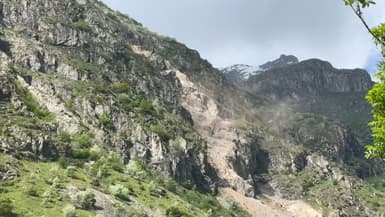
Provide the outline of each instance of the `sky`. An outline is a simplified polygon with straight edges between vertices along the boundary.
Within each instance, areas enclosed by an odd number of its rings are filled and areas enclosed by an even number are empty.
[[[329,61],[335,66],[341,68],[366,68],[372,73],[375,69],[380,56],[379,49],[374,46],[371,38],[353,12],[343,4],[343,0],[123,0],[102,0],[109,6],[126,14],[135,19],[154,32],[175,38],[189,47],[199,51],[202,57],[208,60],[216,67],[223,67],[235,64],[259,65],[276,58],[281,54],[291,54],[296,56],[301,60],[312,58],[317,58]],[[366,19],[371,27],[385,21],[385,0],[377,0],[378,4],[364,11]]]

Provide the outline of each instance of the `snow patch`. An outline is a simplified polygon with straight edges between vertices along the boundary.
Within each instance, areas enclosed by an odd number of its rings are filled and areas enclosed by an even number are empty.
[[[244,64],[238,64],[236,65],[235,65],[221,69],[223,73],[227,74],[232,73],[239,73],[240,77],[245,80],[249,79],[251,76],[259,74],[264,71],[264,70],[257,66],[253,66]]]

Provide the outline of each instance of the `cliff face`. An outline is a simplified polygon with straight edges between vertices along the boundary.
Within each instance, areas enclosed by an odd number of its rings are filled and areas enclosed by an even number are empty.
[[[187,139],[186,135],[194,132],[189,119],[181,117],[187,114],[181,106],[181,85],[173,72],[166,72],[167,60],[151,61],[136,53],[139,45],[154,47],[161,46],[160,41],[169,39],[158,37],[144,29],[139,23],[123,15],[115,13],[100,3],[84,1],[2,1],[2,39],[10,44],[11,55],[2,54],[1,62],[5,80],[9,81],[1,86],[10,90],[6,93],[11,96],[4,100],[4,106],[23,111],[22,117],[35,116],[36,110],[23,101],[25,97],[33,96],[36,104],[52,116],[52,120],[46,121],[44,116],[40,122],[48,122],[43,132],[35,131],[36,135],[27,136],[28,127],[16,122],[2,123],[4,127],[12,127],[11,138],[23,138],[18,141],[10,140],[10,137],[3,137],[3,151],[16,154],[21,153],[42,159],[58,159],[63,152],[47,153],[40,156],[41,149],[49,150],[53,146],[67,148],[71,144],[56,144],[53,137],[58,132],[76,135],[93,134],[93,142],[105,150],[114,151],[126,162],[134,158],[140,158],[145,164],[150,164],[158,171],[176,178],[179,182],[190,181],[208,190],[209,182],[205,150],[205,143],[197,135]],[[182,125],[185,129],[170,129]],[[7,100],[13,98],[21,100]]]
[[[294,56],[285,56],[261,66],[261,71],[251,74],[247,81],[240,80],[232,84],[222,73],[200,58],[199,53],[172,39],[152,33],[139,23],[123,14],[113,11],[98,1],[72,0],[1,0],[0,5],[0,127],[0,150],[6,155],[0,155],[0,180],[10,180],[19,185],[29,183],[27,179],[36,168],[42,168],[41,178],[35,176],[38,188],[35,192],[39,201],[53,191],[66,194],[61,199],[43,200],[53,207],[61,207],[69,201],[67,196],[75,197],[86,186],[91,186],[97,202],[104,209],[88,211],[107,216],[120,210],[136,210],[151,216],[166,216],[176,212],[205,216],[209,211],[214,216],[248,216],[228,200],[218,201],[206,194],[194,192],[222,192],[221,197],[234,200],[256,217],[261,210],[283,216],[304,215],[300,208],[307,210],[308,216],[320,215],[320,209],[331,210],[349,215],[370,216],[373,210],[360,198],[356,197],[356,190],[364,183],[360,178],[372,176],[382,172],[380,163],[363,160],[362,136],[358,140],[352,131],[330,119],[336,114],[341,122],[355,130],[349,121],[353,111],[369,115],[367,104],[363,105],[362,95],[372,84],[367,74],[360,70],[338,70],[319,60],[299,62]],[[30,195],[21,200],[15,199],[18,207],[17,214],[39,215],[39,210],[23,211],[24,201],[31,199]],[[334,180],[331,188],[347,197],[332,195],[325,200],[321,192]],[[9,185],[5,196],[13,198],[19,190]],[[50,166],[54,167],[58,162],[65,170],[55,167],[54,177],[49,177]],[[341,101],[335,97],[347,95],[354,100]],[[315,201],[316,208],[307,205],[304,200]],[[130,207],[120,204],[122,200],[130,202]],[[73,177],[67,167],[77,170]],[[46,188],[52,189],[47,194],[39,192]],[[176,206],[165,203],[166,199],[175,202]],[[345,119],[339,117],[346,108]],[[259,198],[262,193],[270,200]],[[358,126],[366,122],[357,120]],[[325,107],[317,106],[328,101]],[[338,201],[328,204],[329,199]],[[59,212],[54,208],[51,214]]]
[[[359,69],[336,69],[328,62],[316,59],[311,59],[279,67],[274,67],[265,71],[261,71],[257,74],[241,81],[233,83],[242,89],[257,96],[263,96],[270,99],[275,103],[285,102],[289,107],[298,112],[320,114],[325,116],[332,120],[337,120],[351,129],[357,135],[360,142],[367,144],[370,143],[370,131],[367,123],[371,121],[370,111],[370,107],[365,99],[366,92],[374,85],[369,75],[366,71]],[[279,62],[279,59],[267,63]]]
[[[352,70],[339,70],[334,68],[330,63],[315,59],[311,59],[286,67],[275,68],[255,76],[244,82],[247,86],[244,88],[254,93],[265,92],[272,92],[278,97],[286,97],[292,95],[304,95],[328,93],[361,92],[367,92],[372,87],[373,83],[369,75],[366,71],[358,69]]]
[[[369,106],[365,99],[366,92],[374,85],[369,75],[366,71],[358,69],[336,69],[330,63],[315,59],[292,63],[264,70],[260,70],[249,77],[235,81],[230,78],[227,70],[222,70],[229,82],[257,97],[264,97],[268,99],[266,103],[258,108],[260,120],[263,124],[250,124],[255,127],[250,131],[242,131],[245,140],[236,145],[232,160],[235,169],[244,177],[253,177],[254,186],[259,186],[259,190],[266,193],[273,191],[291,199],[308,198],[312,195],[321,194],[318,187],[312,187],[331,179],[341,180],[346,189],[340,193],[344,195],[338,203],[350,203],[357,207],[363,207],[357,199],[353,190],[344,191],[358,184],[355,177],[363,178],[382,173],[381,162],[362,161],[364,151],[363,146],[371,142],[370,131],[368,123],[371,119]],[[348,215],[365,215],[356,213],[353,208],[345,207],[342,212]],[[331,207],[336,207],[324,201],[318,201],[326,206]],[[281,174],[296,174],[293,179]],[[242,73],[242,70],[234,69],[233,74]],[[282,57],[274,61],[270,61],[267,66],[279,61]],[[251,165],[260,165],[255,168]],[[255,155],[250,157],[250,152]],[[265,174],[270,174],[267,179]],[[245,168],[251,168],[245,172]]]

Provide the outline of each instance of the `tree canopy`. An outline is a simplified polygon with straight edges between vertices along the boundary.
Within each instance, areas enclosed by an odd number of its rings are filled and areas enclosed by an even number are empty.
[[[373,121],[369,124],[372,128],[373,144],[366,146],[366,158],[380,158],[385,159],[385,23],[382,23],[375,27],[370,28],[365,19],[364,14],[364,9],[373,5],[375,5],[375,1],[369,0],[344,0],[345,4],[351,7],[354,12],[361,21],[365,27],[372,36],[374,40],[374,42],[381,50],[383,58],[378,65],[378,71],[375,76],[378,80],[373,87],[369,92],[366,98],[372,106]]]

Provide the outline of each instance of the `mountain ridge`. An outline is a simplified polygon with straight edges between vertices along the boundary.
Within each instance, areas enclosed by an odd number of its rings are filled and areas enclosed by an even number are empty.
[[[46,212],[53,216],[58,215],[70,204],[70,209],[78,215],[127,216],[131,215],[154,216],[205,216],[209,213],[214,216],[262,216],[255,208],[285,216],[302,215],[301,207],[318,217],[322,212],[327,216],[373,216],[382,209],[368,199],[370,184],[363,179],[383,173],[382,163],[364,160],[362,144],[350,130],[331,117],[299,110],[288,101],[273,96],[287,95],[285,91],[279,92],[267,85],[262,93],[250,83],[242,88],[226,80],[226,76],[200,57],[199,53],[170,38],[157,35],[126,15],[113,11],[99,1],[52,0],[6,0],[0,2],[1,40],[10,46],[0,46],[0,110],[5,112],[0,115],[0,148],[4,154],[0,155],[0,179],[8,185],[1,186],[0,203],[14,204],[13,214],[31,216],[41,215]],[[284,68],[299,65],[295,64],[269,70],[278,73]],[[352,86],[361,90],[368,86]],[[356,113],[347,112],[348,118]],[[274,85],[275,79],[267,79]],[[383,189],[375,189],[380,195]],[[345,110],[349,104],[340,106]],[[330,105],[339,104],[331,100]]]

